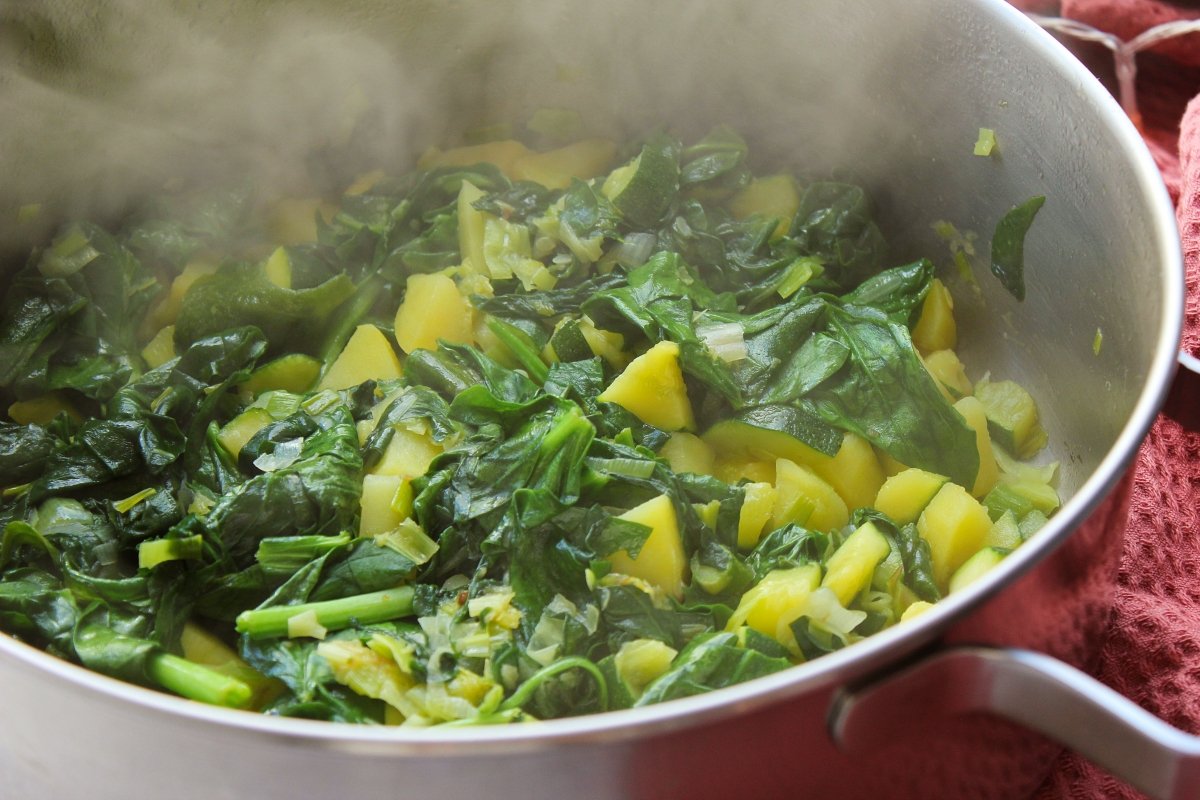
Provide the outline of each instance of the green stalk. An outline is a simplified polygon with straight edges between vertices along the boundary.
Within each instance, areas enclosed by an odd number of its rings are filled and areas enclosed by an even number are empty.
[[[286,636],[288,632],[288,620],[297,615],[314,612],[318,623],[328,630],[339,630],[356,624],[365,625],[387,621],[411,615],[413,611],[414,588],[409,585],[377,592],[325,601],[250,610],[241,613],[236,620],[236,630],[254,639]]]
[[[558,660],[537,671],[521,684],[514,693],[499,706],[498,713],[519,709],[530,700],[541,684],[550,678],[562,672],[577,668],[587,671],[596,682],[599,705],[602,712],[608,709],[608,701],[607,682],[601,670],[590,660],[575,656]]]
[[[497,318],[488,318],[487,326],[506,347],[536,383],[543,384],[547,379],[549,372],[547,365],[543,362],[533,342],[525,332],[514,326]]]
[[[245,708],[250,703],[253,693],[252,689],[244,682],[178,656],[160,651],[151,656],[147,663],[147,674],[161,687],[188,699],[215,705],[233,708]]]

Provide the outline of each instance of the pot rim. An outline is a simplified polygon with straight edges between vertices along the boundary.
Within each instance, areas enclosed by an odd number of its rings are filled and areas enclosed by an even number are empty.
[[[110,678],[45,653],[0,633],[0,655],[50,675],[82,692],[96,692],[112,700],[158,714],[218,727],[229,733],[285,739],[295,743],[393,757],[467,757],[557,746],[626,741],[631,738],[665,733],[745,713],[820,688],[837,685],[898,660],[931,641],[1018,578],[1060,546],[1112,490],[1127,471],[1167,395],[1176,365],[1184,310],[1184,266],[1173,207],[1157,167],[1137,130],[1111,95],[1087,69],[1047,32],[1002,0],[978,0],[996,25],[1033,42],[1060,76],[1087,97],[1117,139],[1123,156],[1130,161],[1163,255],[1160,277],[1164,314],[1158,322],[1157,347],[1146,380],[1128,421],[1100,464],[1036,537],[971,586],[941,601],[920,617],[880,632],[812,662],[723,689],[646,707],[516,725],[437,729],[364,726],[279,717],[210,706]]]

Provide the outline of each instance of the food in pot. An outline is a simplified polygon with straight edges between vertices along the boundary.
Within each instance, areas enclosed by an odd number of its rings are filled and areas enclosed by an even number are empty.
[[[0,560],[0,627],[20,639],[103,673],[208,702],[278,714],[358,723],[473,724],[556,717],[648,704],[718,688],[790,667],[910,618],[986,572],[1039,527],[1058,505],[1053,467],[1027,464],[1047,443],[1033,400],[1019,384],[959,361],[952,297],[929,259],[894,264],[862,187],[780,173],[753,175],[742,138],[722,127],[689,146],[662,132],[626,146],[595,138],[540,152],[508,140],[427,153],[416,170],[399,178],[372,172],[333,197],[258,203],[248,190],[195,192],[149,203],[115,230],[71,222],[12,279],[0,315],[0,381],[12,404],[0,431],[4,523]]]

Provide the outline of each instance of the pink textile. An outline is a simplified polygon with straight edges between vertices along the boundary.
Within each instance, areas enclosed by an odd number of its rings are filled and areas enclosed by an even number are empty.
[[[1160,415],[1138,456],[1115,609],[1096,675],[1100,680],[1180,729],[1200,735],[1200,379],[1178,382],[1166,413]],[[1176,203],[1186,267],[1188,294],[1182,347],[1196,356],[1200,351],[1200,33],[1161,43],[1138,56],[1138,97],[1143,133]],[[1128,40],[1152,26],[1174,20],[1200,18],[1200,10],[1157,0],[1067,0],[1061,4],[1039,0],[1012,0],[1026,10],[1072,18]],[[1037,795],[1038,800],[1133,799],[1142,795],[1078,756],[1067,752],[1061,757]],[[1083,58],[1100,75],[1104,60],[1093,53]]]

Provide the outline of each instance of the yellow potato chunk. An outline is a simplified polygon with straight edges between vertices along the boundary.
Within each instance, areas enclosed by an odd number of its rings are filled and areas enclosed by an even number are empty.
[[[661,589],[668,594],[677,598],[682,597],[687,563],[674,506],[667,495],[660,495],[622,514],[617,518],[648,526],[651,531],[634,559],[623,549],[608,556],[613,571],[641,579]]]
[[[614,662],[617,672],[633,693],[640,694],[652,681],[666,672],[678,652],[664,643],[653,639],[636,639],[623,644],[615,655]]]
[[[953,403],[960,398],[973,394],[971,383],[967,377],[962,363],[955,352],[947,349],[930,353],[922,359],[925,367],[934,378],[939,389],[948,402]]]
[[[77,420],[81,418],[77,411],[67,398],[57,392],[52,391],[31,399],[17,401],[11,404],[8,409],[8,415],[15,422],[22,425],[31,424],[48,424],[60,413],[65,413],[70,417]]]
[[[266,231],[273,242],[280,245],[294,245],[308,243],[317,241],[317,217],[319,213],[328,218],[337,212],[319,197],[290,197],[279,199],[267,213],[265,224]]]
[[[963,563],[983,546],[992,524],[986,509],[961,486],[947,482],[938,492],[922,512],[917,522],[918,534],[929,544],[933,565],[933,576],[940,589],[945,591],[950,577]]]
[[[738,547],[745,550],[753,548],[758,542],[771,517],[776,501],[776,489],[768,482],[751,482],[742,487],[745,494],[742,506],[739,513],[738,538]]]
[[[539,153],[529,153],[515,160],[512,167],[512,179],[533,181],[551,189],[565,189],[569,187],[573,178],[587,180],[608,172],[616,154],[616,144],[610,139],[594,138],[580,141],[557,149]]]
[[[850,510],[870,505],[884,480],[884,474],[873,449],[869,442],[855,434],[846,432],[838,452],[832,459],[817,452],[808,465],[838,492]]]
[[[515,162],[530,152],[524,144],[515,140],[501,140],[475,145],[471,145],[445,150],[432,149],[424,154],[417,164],[422,169],[430,169],[447,166],[468,166],[480,163],[492,163],[509,178],[513,177],[512,169]]]
[[[249,408],[234,418],[221,428],[217,436],[218,440],[227,451],[236,459],[244,445],[260,430],[273,422],[271,415],[264,408]]]
[[[201,278],[215,273],[218,267],[216,262],[198,259],[188,263],[173,280],[167,295],[160,300],[147,316],[145,324],[151,327],[146,332],[147,336],[152,331],[167,325],[173,325],[177,318],[181,309],[184,297],[193,284]]]
[[[910,604],[902,613],[899,621],[902,622],[913,619],[934,608],[934,604],[926,601],[919,600]]]
[[[934,496],[947,481],[947,477],[916,468],[908,468],[886,479],[879,491],[873,504],[874,508],[882,512],[901,525],[907,524],[915,521]]]
[[[774,484],[776,478],[775,473],[775,462],[774,458],[763,460],[737,454],[718,454],[715,462],[713,475],[726,483],[735,484],[743,480],[760,483]]]
[[[876,454],[877,458],[884,473],[888,477],[893,476],[910,468],[884,451],[877,449]]]
[[[674,342],[664,341],[656,344],[629,364],[598,397],[600,401],[614,403],[623,407],[647,424],[670,431],[695,429],[694,418],[678,360],[679,348]]]
[[[725,421],[713,425],[702,437],[718,454],[718,467],[726,459],[760,460],[766,458],[783,458],[808,467],[833,488],[851,510],[870,505],[885,477],[881,466],[870,443],[853,433],[845,433],[838,453],[831,457],[781,431],[763,428],[735,421]]]
[[[952,349],[957,345],[957,331],[953,311],[953,302],[950,292],[940,280],[935,278],[923,302],[921,311],[912,333],[913,342],[922,353],[931,353],[939,350]]]
[[[380,460],[369,471],[374,474],[400,476],[410,478],[424,475],[433,459],[442,452],[442,448],[429,434],[419,433],[403,428],[396,428]]]
[[[818,588],[821,577],[821,567],[817,564],[806,564],[794,568],[773,570],[767,573],[759,583],[744,594],[726,625],[726,630],[733,631],[744,624],[751,628],[772,638],[789,649],[795,655],[800,655],[799,647],[790,628],[791,624],[806,613],[811,593]]]
[[[833,591],[842,605],[847,608],[858,594],[870,584],[876,568],[891,551],[891,546],[887,539],[874,524],[868,522],[855,529],[829,558],[826,564],[826,571],[821,585]]]
[[[683,431],[675,431],[660,449],[659,455],[666,458],[672,470],[679,473],[687,472],[708,475],[712,474],[715,456],[711,448],[696,435]]]
[[[976,397],[964,397],[953,406],[975,432],[980,465],[971,493],[977,497],[982,497],[994,486],[999,476],[999,469],[992,449],[991,438],[987,423],[986,412],[981,402]]]
[[[806,466],[781,458],[776,461],[775,499],[770,524],[773,529],[792,522],[811,529],[826,532],[846,525],[849,520],[849,512],[845,503],[831,485]]]
[[[174,336],[175,327],[171,324],[161,329],[143,348],[141,352],[142,357],[151,369],[157,368],[175,357]]]
[[[360,501],[361,512],[359,531],[360,536],[369,537],[395,529],[405,519],[410,515],[412,491],[407,478],[398,475],[366,474],[363,479]],[[403,502],[396,504],[397,495],[402,495],[406,486],[408,502],[406,511]]]
[[[435,349],[439,339],[454,343],[473,344],[473,307],[460,293],[452,278],[443,273],[411,275],[408,279],[405,297],[395,316],[395,335],[400,348],[406,353],[411,353],[417,349]]]
[[[800,197],[794,180],[790,175],[778,174],[759,178],[755,178],[729,201],[729,208],[734,217],[740,220],[758,214],[764,217],[779,219],[778,224],[772,233],[772,239],[786,234],[799,207]]]
[[[277,247],[267,259],[263,267],[266,278],[275,285],[285,289],[292,289],[292,269],[289,257],[284,247]]]
[[[357,327],[340,354],[334,361],[318,385],[318,390],[339,390],[354,387],[368,380],[396,379],[402,375],[402,366],[394,350],[385,335],[373,325],[365,324]]]

